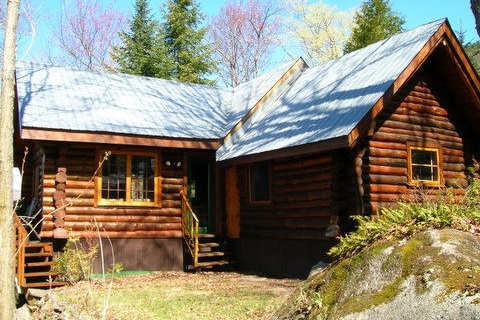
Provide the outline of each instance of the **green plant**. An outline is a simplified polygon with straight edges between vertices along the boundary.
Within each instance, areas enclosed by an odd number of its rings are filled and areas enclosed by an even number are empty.
[[[122,262],[114,262],[116,263],[112,263],[111,267],[109,268],[107,272],[112,274],[117,273],[119,273],[123,271],[124,270],[124,266],[123,266]]]
[[[92,273],[92,263],[97,255],[98,249],[98,245],[82,245],[79,238],[68,238],[62,254],[58,258],[53,261],[53,267],[59,274],[62,280],[70,282],[77,282],[83,280],[88,279]]]
[[[381,210],[380,216],[376,219],[364,216],[353,216],[359,226],[355,231],[341,238],[338,244],[329,251],[330,256],[340,258],[349,256],[381,239],[396,238],[401,239],[412,235],[420,231],[430,228],[443,228],[448,227],[480,234],[480,179],[472,179],[470,185],[464,190],[463,195],[457,195],[449,188],[435,195],[420,194],[416,202],[400,202],[395,208],[385,208]]]

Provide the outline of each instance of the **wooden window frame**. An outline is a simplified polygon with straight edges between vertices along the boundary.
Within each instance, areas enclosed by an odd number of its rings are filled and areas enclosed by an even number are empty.
[[[431,143],[427,144],[423,143],[407,142],[407,155],[408,177],[408,183],[413,186],[439,187],[443,185],[443,171],[442,150],[440,145]],[[435,180],[422,180],[414,179],[413,174],[413,167],[417,165],[420,166],[423,164],[416,164],[412,163],[412,151],[422,151],[435,152],[437,164],[428,165],[424,165],[424,166],[438,169],[437,170],[437,176]]]
[[[259,162],[250,163],[248,166],[248,199],[250,204],[270,204],[272,201],[272,176],[271,163],[268,161],[257,161]],[[268,199],[262,200],[257,200],[253,199],[252,194],[253,190],[252,173],[252,167],[255,165],[261,164],[262,163],[266,163],[268,172]]]
[[[134,150],[130,151],[118,150],[110,150],[111,154],[120,155],[124,155],[127,157],[126,174],[126,187],[125,185],[126,198],[124,201],[116,200],[110,200],[102,198],[102,184],[103,180],[102,173],[102,169],[99,170],[97,175],[95,178],[95,205],[98,206],[131,207],[161,207],[161,180],[159,174],[160,163],[161,159],[157,152],[138,151]],[[131,187],[132,179],[131,174],[132,166],[131,162],[133,156],[144,156],[153,157],[155,162],[154,169],[154,201],[131,201]],[[100,162],[105,155],[105,150],[99,150],[96,154]]]

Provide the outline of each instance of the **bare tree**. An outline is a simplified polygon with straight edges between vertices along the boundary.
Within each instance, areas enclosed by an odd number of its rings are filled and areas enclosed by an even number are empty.
[[[220,13],[212,19],[209,28],[209,34],[214,46],[214,54],[218,64],[218,69],[217,73],[226,86],[232,87],[255,78],[263,69],[267,67],[275,45],[278,41],[278,36],[280,27],[279,18],[279,8],[274,1],[247,0],[244,4],[237,0],[228,0],[225,5],[220,9]]]
[[[339,11],[334,7],[325,4],[320,1],[310,5],[307,0],[287,0],[286,4],[288,11],[285,23],[290,31],[286,34],[288,38],[286,42],[292,44],[293,39],[293,47],[298,46],[298,49],[310,65],[315,65],[340,56],[343,54],[343,48],[348,38],[351,28],[352,13]]]
[[[14,319],[15,301],[14,272],[14,237],[12,181],[13,179],[12,171],[13,165],[13,116],[15,93],[15,70],[16,36],[20,3],[20,0],[8,0],[4,37],[1,92],[0,97],[1,101],[0,114],[0,224],[0,295],[2,298],[0,304],[0,319]]]
[[[17,30],[17,48],[21,47],[23,52],[21,57],[19,57],[20,60],[24,59],[30,51],[37,37],[37,30],[36,26],[37,22],[42,16],[41,10],[43,6],[43,1],[33,0],[25,0],[21,2],[19,13],[19,18]],[[6,7],[7,1],[0,1],[0,35],[1,41],[3,41],[6,19],[7,8]],[[2,42],[1,48],[4,46]]]
[[[75,1],[71,0],[64,3],[61,14],[53,29],[54,40],[60,49],[60,54],[52,50],[50,59],[55,61],[57,64],[59,59],[65,64],[77,67],[84,69],[95,70],[105,69],[110,70],[114,69],[110,53],[111,48],[116,44],[119,39],[119,32],[125,28],[126,24],[126,17],[110,3],[105,5],[100,0],[91,0]]]

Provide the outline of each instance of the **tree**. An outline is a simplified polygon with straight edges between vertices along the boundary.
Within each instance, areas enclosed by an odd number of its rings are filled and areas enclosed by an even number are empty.
[[[129,31],[120,33],[122,44],[114,49],[113,58],[118,64],[120,72],[131,74],[147,76],[165,78],[170,78],[173,68],[173,61],[167,54],[164,44],[164,37],[160,32],[158,23],[153,18],[151,14],[146,0],[136,0],[135,5],[135,11],[129,26]]]
[[[350,37],[345,47],[345,52],[350,52],[364,47],[368,45],[384,39],[390,36],[398,33],[402,31],[405,22],[404,18],[393,12],[391,5],[389,0],[368,0],[362,4],[361,9],[355,14],[354,21],[354,26]]]
[[[107,4],[100,4],[98,0],[89,0],[77,1],[72,0],[65,2],[62,8],[62,13],[56,26],[52,27],[54,40],[61,50],[61,54],[49,58],[54,61],[63,60],[64,64],[91,70],[99,70],[103,69],[110,70],[114,68],[110,52],[112,46],[118,42],[118,32],[124,29],[126,20],[123,14],[113,6],[113,3]]]
[[[255,77],[268,66],[268,62],[272,55],[274,47],[278,42],[278,38],[280,23],[278,14],[279,10],[274,1],[262,2],[256,0],[248,0],[244,4],[239,0],[230,0],[220,9],[220,13],[210,21],[208,35],[212,41],[215,61],[218,63],[216,72],[226,86],[234,87]]]
[[[15,301],[14,274],[14,235],[13,212],[12,178],[13,158],[13,126],[14,118],[13,114],[15,97],[15,72],[16,36],[20,3],[20,0],[8,0],[7,5],[7,16],[5,25],[3,55],[1,92],[0,97],[1,101],[0,112],[0,184],[2,187],[0,189],[0,295],[2,298],[0,304],[0,319],[14,319]]]
[[[475,22],[475,27],[478,35],[480,36],[480,0],[472,0],[470,1],[471,7],[471,9],[474,16]]]
[[[17,47],[21,47],[24,56],[19,59],[25,58],[28,54],[36,39],[36,27],[38,20],[42,15],[41,13],[42,3],[37,2],[34,0],[23,0],[20,6],[18,24],[16,33]],[[3,42],[7,13],[7,1],[0,1],[0,38]],[[1,41],[0,50],[3,50],[3,43]],[[4,52],[0,51],[0,55]]]
[[[164,9],[164,16],[165,20],[163,24],[165,44],[173,63],[171,78],[180,81],[185,82],[205,84],[213,84],[212,80],[207,79],[207,76],[212,73],[214,65],[211,56],[212,54],[210,48],[204,41],[205,36],[207,29],[199,27],[203,17],[195,0],[168,0]]]
[[[350,33],[352,13],[347,12],[343,12],[334,7],[325,4],[320,1],[310,5],[307,0],[290,0],[288,3],[289,14],[286,24],[289,30],[288,37],[297,40],[301,51],[308,63],[315,65],[340,56],[343,54],[343,49]]]

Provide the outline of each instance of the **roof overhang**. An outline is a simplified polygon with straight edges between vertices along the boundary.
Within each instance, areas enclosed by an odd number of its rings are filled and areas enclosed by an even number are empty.
[[[116,134],[100,132],[74,132],[62,130],[49,130],[33,128],[22,128],[21,133],[21,139],[27,140],[46,141],[90,143],[103,144],[111,144],[135,146],[154,147],[182,148],[187,149],[193,149],[216,150],[220,147],[221,143],[220,139],[207,139],[203,140],[197,139],[173,138],[145,136],[140,136]]]
[[[352,148],[359,142],[359,138],[363,136],[371,129],[375,119],[383,109],[392,99],[402,86],[406,84],[424,64],[429,57],[434,53],[435,49],[441,46],[445,47],[453,60],[455,67],[461,75],[478,109],[480,109],[480,80],[477,73],[469,60],[462,46],[454,34],[448,22],[449,21],[445,21],[404,70],[397,78],[385,93],[373,106],[370,110],[350,133],[348,136],[348,145]]]
[[[252,162],[261,161],[291,157],[309,154],[313,154],[328,151],[345,148],[348,148],[348,141],[346,136],[343,137],[335,138],[307,144],[291,147],[260,153],[242,156],[217,162],[221,165],[225,166],[243,164]]]

